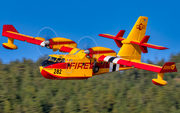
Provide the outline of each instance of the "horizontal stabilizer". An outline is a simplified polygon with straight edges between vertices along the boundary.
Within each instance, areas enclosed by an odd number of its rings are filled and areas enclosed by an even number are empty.
[[[116,43],[118,47],[122,47],[123,44],[120,42],[126,38],[123,38],[123,36],[125,32],[125,30],[120,30],[118,34],[116,36],[108,34],[99,34],[99,36],[107,38],[114,39],[114,40]]]
[[[149,39],[150,36],[144,36],[144,38],[140,41],[133,41],[135,40],[129,42],[133,44],[139,45],[140,48],[143,53],[147,53],[148,51],[147,52],[147,47],[160,50],[168,49],[168,48],[161,46],[151,44],[147,43]]]

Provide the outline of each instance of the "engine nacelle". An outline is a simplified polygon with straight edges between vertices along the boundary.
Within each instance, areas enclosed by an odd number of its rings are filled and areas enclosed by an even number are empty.
[[[4,48],[12,50],[19,48],[15,45],[10,43],[4,43],[2,44]]]

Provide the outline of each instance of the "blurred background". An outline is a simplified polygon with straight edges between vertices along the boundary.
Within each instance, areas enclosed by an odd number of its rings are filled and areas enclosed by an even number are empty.
[[[39,72],[39,68],[38,67],[44,58],[40,52],[38,46],[15,40],[14,44],[18,46],[18,50],[8,50],[0,46],[0,102],[0,112],[5,113],[15,112],[19,113],[23,112],[54,113],[66,113],[79,112],[104,113],[108,112],[117,113],[129,112],[136,113],[168,113],[172,112],[176,113],[180,113],[180,77],[179,72],[175,73],[167,73],[164,78],[168,83],[168,85],[163,87],[155,86],[151,81],[151,79],[156,77],[156,73],[134,69],[121,72],[117,72],[96,76],[87,80],[79,81],[56,81],[43,78]],[[167,61],[172,61],[176,62],[178,72],[180,68],[179,39],[180,14],[179,1],[173,0],[169,1],[165,0],[161,1],[157,1],[153,0],[149,1],[140,0],[134,1],[123,1],[115,0],[111,1],[101,0],[97,1],[93,0],[89,1],[81,0],[73,1],[39,0],[23,1],[19,0],[15,1],[11,0],[7,1],[0,1],[0,28],[1,32],[3,24],[12,24],[20,33],[36,37],[41,29],[45,27],[50,27],[55,31],[58,37],[63,37],[71,39],[76,42],[83,37],[87,36],[93,38],[96,42],[98,46],[102,46],[110,48],[118,52],[119,50],[114,41],[97,36],[101,33],[107,33],[115,35],[121,30],[126,30],[124,37],[127,37],[134,24],[140,15],[149,17],[146,35],[150,35],[149,43],[160,45],[170,48],[171,49],[159,51],[152,49],[147,49],[150,51],[146,54],[142,54],[142,61],[158,65],[162,65]],[[42,49],[43,54],[52,54],[52,50]],[[7,42],[7,38],[0,35],[0,42],[2,43]]]

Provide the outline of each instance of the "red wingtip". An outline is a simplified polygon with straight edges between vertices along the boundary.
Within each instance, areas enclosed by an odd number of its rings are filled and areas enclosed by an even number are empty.
[[[177,72],[177,70],[176,66],[174,62],[166,62],[162,68],[160,72],[161,73],[173,72]]]
[[[3,25],[3,32],[10,31],[17,32],[18,34],[18,32],[14,27],[13,25]]]

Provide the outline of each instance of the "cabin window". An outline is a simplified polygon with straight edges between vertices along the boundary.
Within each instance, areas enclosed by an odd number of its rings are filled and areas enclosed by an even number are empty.
[[[58,58],[56,62],[60,62],[59,63],[61,62],[61,58]]]
[[[65,61],[65,59],[63,57],[61,61],[63,64]]]

